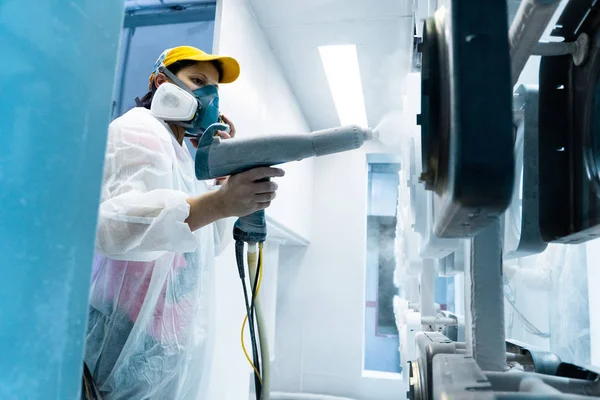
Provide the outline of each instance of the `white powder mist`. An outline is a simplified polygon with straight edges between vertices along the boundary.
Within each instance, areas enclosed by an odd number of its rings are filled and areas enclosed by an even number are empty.
[[[420,111],[420,74],[413,73],[406,75],[406,94],[402,98],[402,105],[398,109],[388,113],[384,116],[374,130],[378,137],[380,142],[385,146],[387,151],[395,153],[401,154],[404,147],[409,145],[411,138],[420,134],[420,130],[416,122],[417,115]]]

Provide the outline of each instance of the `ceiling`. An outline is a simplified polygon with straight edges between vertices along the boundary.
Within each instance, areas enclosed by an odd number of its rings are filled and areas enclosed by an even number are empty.
[[[413,32],[413,0],[247,0],[254,12],[298,100],[308,122],[313,130],[339,126],[339,121],[319,55],[318,45],[356,44],[357,49],[368,121],[370,126],[375,126],[387,112],[400,111],[405,83],[405,76],[409,72],[412,54]]]

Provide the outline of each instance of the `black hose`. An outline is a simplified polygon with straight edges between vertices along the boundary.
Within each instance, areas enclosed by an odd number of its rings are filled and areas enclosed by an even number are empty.
[[[244,242],[240,241],[236,241],[235,246],[235,251],[236,259],[239,275],[241,280],[244,281],[245,277],[244,261],[243,256],[244,246]]]
[[[261,265],[261,257],[259,251],[259,256],[257,262],[257,267],[252,288],[252,295],[250,307],[251,312],[252,316],[252,324],[254,324],[256,313],[255,301],[257,292],[257,287],[260,275]],[[258,358],[262,366],[263,359],[262,361],[262,353],[259,353],[257,349]],[[260,389],[260,393],[258,393],[258,399],[262,399],[262,383]],[[260,331],[258,331],[258,335],[260,335]]]
[[[261,265],[261,257],[259,252],[259,256],[257,262],[257,269],[255,274],[254,281],[252,289],[252,299],[251,303],[250,308],[252,312],[252,317],[254,321],[255,315],[255,297],[257,286],[259,280]]]
[[[256,396],[257,400],[261,399],[262,393],[262,386],[259,378],[260,370],[260,366],[258,349],[254,327],[253,311],[250,305],[245,278],[243,254],[244,248],[244,242],[240,241],[236,241],[235,247],[238,270],[242,284],[249,327],[252,346],[253,362],[258,374],[255,372],[254,376]],[[252,294],[252,308],[254,303],[254,291]]]

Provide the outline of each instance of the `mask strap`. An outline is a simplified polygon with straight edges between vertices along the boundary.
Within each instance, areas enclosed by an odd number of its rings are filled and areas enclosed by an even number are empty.
[[[190,94],[195,97],[194,93],[174,74],[164,66],[159,67],[159,72],[163,73],[169,78],[178,86]]]

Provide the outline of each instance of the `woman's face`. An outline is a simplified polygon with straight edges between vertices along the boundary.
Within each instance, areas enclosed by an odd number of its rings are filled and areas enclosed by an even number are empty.
[[[176,75],[183,83],[187,85],[189,89],[193,91],[208,85],[213,85],[218,87],[219,75],[217,68],[210,62],[199,62],[191,66],[181,69]]]

